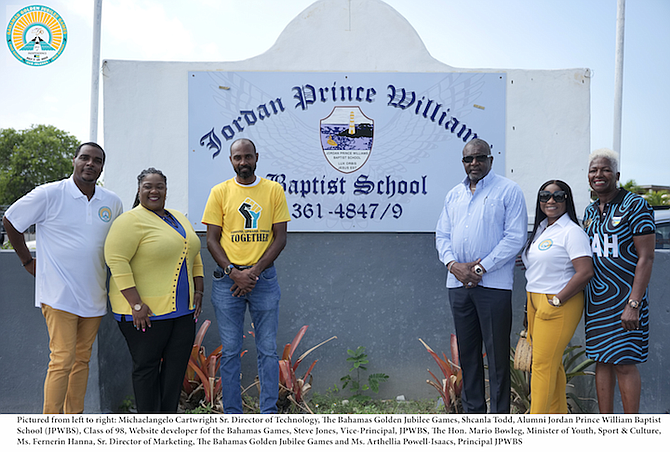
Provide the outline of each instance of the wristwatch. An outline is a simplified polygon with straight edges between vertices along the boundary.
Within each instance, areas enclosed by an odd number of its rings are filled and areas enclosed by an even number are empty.
[[[556,296],[554,296],[550,301],[550,302],[553,306],[557,307],[561,306],[561,300]]]
[[[231,264],[224,268],[224,274],[226,275],[230,275],[234,266],[235,265]]]
[[[138,303],[134,305],[133,308],[135,311],[139,311],[141,310],[143,305],[141,304],[143,303]]]
[[[475,273],[480,276],[484,274],[484,268],[480,265],[478,264],[473,267]]]
[[[639,300],[629,299],[627,303],[632,309],[638,309],[638,308],[640,304]]]

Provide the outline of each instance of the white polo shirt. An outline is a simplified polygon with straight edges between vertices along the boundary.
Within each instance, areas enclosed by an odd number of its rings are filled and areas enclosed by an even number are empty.
[[[522,259],[526,268],[525,275],[527,280],[526,291],[544,294],[556,294],[561,291],[576,272],[571,261],[577,258],[592,255],[588,237],[581,227],[574,223],[565,212],[553,225],[547,227],[547,218],[540,223],[533,242],[528,248],[528,252],[522,251]]]
[[[105,239],[113,220],[123,212],[122,202],[116,194],[97,185],[90,202],[70,178],[37,187],[16,202],[6,211],[5,216],[18,231],[26,231],[32,224],[36,224],[36,251],[35,306],[40,308],[42,304],[83,317],[103,316],[106,312],[106,268],[103,253]]]

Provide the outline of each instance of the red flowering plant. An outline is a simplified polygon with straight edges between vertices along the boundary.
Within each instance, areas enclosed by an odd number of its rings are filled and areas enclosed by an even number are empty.
[[[459,356],[458,351],[457,338],[455,334],[451,334],[450,343],[452,359],[450,361],[443,352],[442,358],[420,338],[419,340],[436,362],[442,373],[445,378],[439,379],[433,372],[427,370],[434,380],[427,380],[427,384],[433,386],[439,393],[444,403],[445,410],[449,413],[458,413],[461,406],[461,395],[463,383],[462,375],[462,371],[459,365]]]
[[[222,354],[222,346],[220,346],[209,355],[206,354],[205,347],[201,345],[205,335],[211,323],[211,320],[205,320],[200,327],[196,335],[193,347],[189,358],[188,367],[183,381],[182,400],[182,405],[191,409],[196,406],[203,405],[210,409],[214,410],[219,406],[222,413],[221,398],[221,378],[216,376]]]
[[[290,344],[286,344],[283,351],[282,358],[279,362],[280,378],[279,400],[278,405],[281,411],[287,411],[293,405],[302,410],[313,414],[309,407],[305,401],[305,397],[311,388],[312,377],[311,373],[318,360],[314,360],[303,376],[299,379],[296,375],[296,370],[305,357],[317,348],[332,340],[337,338],[336,335],[309,349],[293,361],[293,356],[309,325],[305,325],[298,332]]]

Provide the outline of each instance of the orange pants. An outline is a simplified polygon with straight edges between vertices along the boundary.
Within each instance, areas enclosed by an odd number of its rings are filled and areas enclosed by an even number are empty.
[[[95,340],[102,317],[85,318],[63,311],[54,309],[47,305],[42,304],[42,312],[46,320],[49,336],[50,360],[44,385],[44,397],[43,414],[74,414],[83,413],[85,396],[89,371],[89,363],[93,344]]]
[[[564,414],[568,412],[566,393],[566,379],[563,364],[563,352],[570,341],[582,316],[584,301],[583,291],[563,303],[559,308],[549,304],[548,299],[553,298],[554,294],[547,294],[527,293],[528,339],[532,345],[531,388],[531,401],[530,414]]]

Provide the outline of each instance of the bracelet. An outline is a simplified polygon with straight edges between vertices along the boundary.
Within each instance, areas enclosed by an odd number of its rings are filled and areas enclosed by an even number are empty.
[[[455,260],[451,262],[447,265],[447,269],[449,273],[451,273],[451,269],[456,262]]]
[[[25,263],[22,264],[23,267],[25,267],[34,261],[34,258],[31,256],[30,260]]]
[[[196,290],[195,289],[194,293],[203,295],[204,297],[204,291]]]

